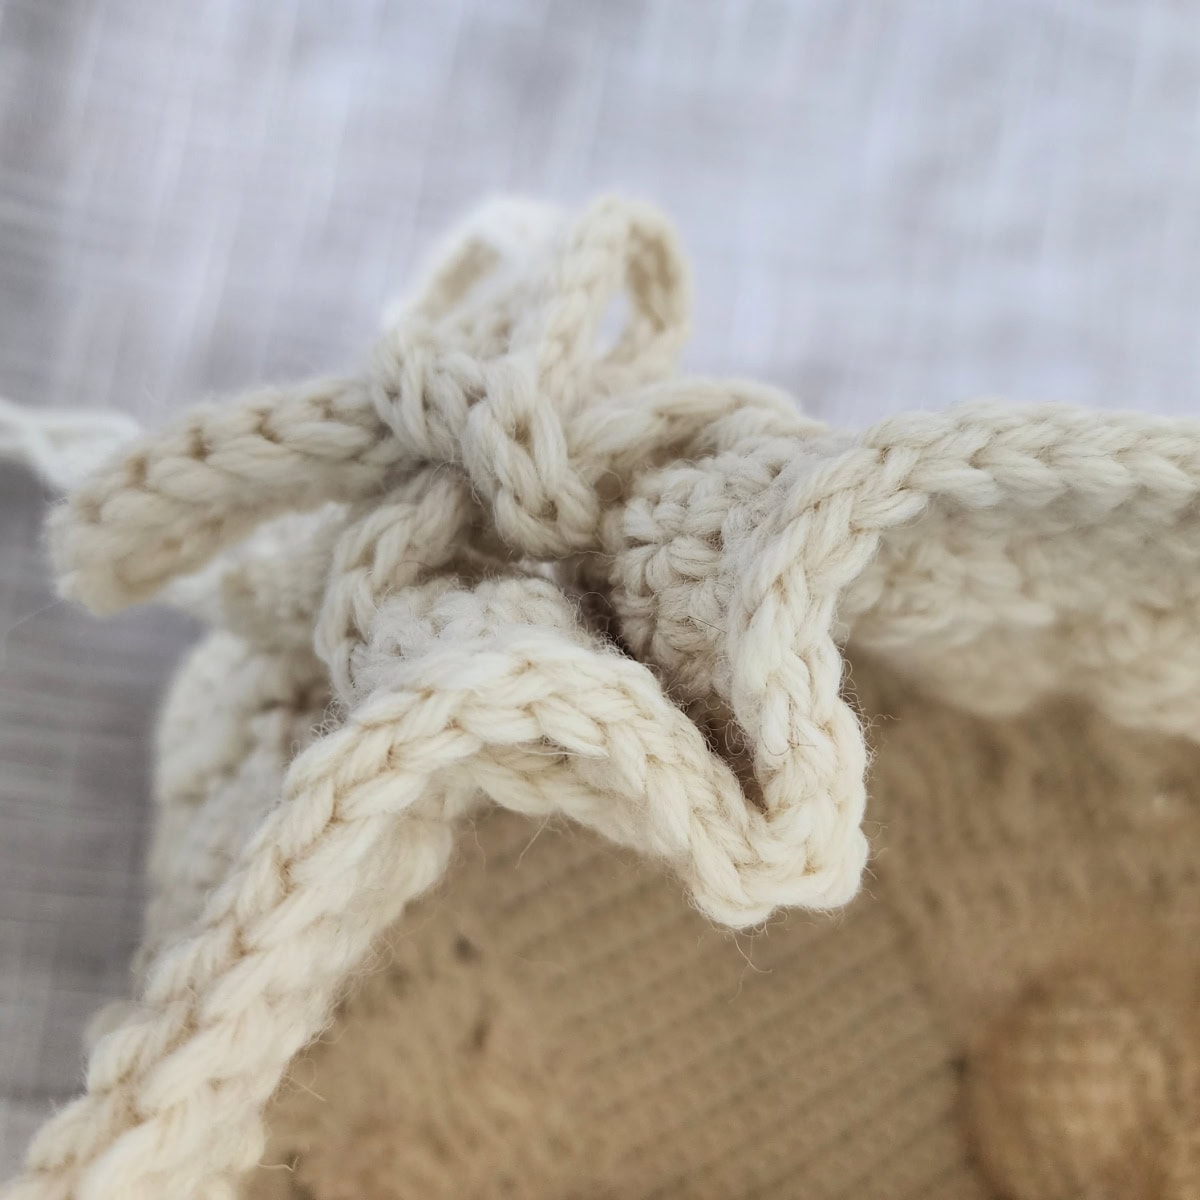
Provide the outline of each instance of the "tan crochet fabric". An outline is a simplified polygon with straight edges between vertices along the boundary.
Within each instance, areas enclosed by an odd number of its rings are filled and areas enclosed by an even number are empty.
[[[361,377],[259,393],[143,441],[95,476],[53,518],[52,541],[66,591],[103,612],[166,591],[217,626],[181,672],[161,722],[159,823],[138,1000],[98,1018],[85,1095],[42,1130],[9,1200],[471,1196],[1122,1197],[1191,1200],[1200,1195],[1200,822],[1198,810],[1200,427],[1183,422],[987,404],[890,420],[858,436],[826,430],[766,388],[675,377],[672,362],[687,329],[686,270],[667,223],[647,208],[606,199],[572,222],[538,207],[494,207],[454,241]],[[623,326],[606,338],[609,305],[623,288]]]

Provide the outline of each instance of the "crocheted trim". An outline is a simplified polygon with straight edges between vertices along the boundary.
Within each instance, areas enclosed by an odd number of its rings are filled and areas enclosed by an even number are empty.
[[[864,864],[865,740],[843,690],[841,643],[848,635],[981,707],[1019,704],[1047,688],[1091,688],[1122,720],[1197,725],[1180,679],[1193,683],[1195,603],[1197,427],[1183,423],[987,404],[890,420],[855,438],[826,431],[768,388],[676,378],[672,369],[688,325],[687,269],[667,221],[644,206],[606,198],[569,225],[550,209],[498,208],[455,241],[360,376],[258,392],[227,406],[198,408],[173,429],[138,442],[53,514],[50,540],[65,592],[103,613],[152,597],[185,577],[239,633],[321,657],[345,720],[294,759],[281,798],[189,936],[157,956],[138,1009],[96,1045],[85,1094],[40,1133],[9,1200],[229,1196],[263,1149],[262,1111],[293,1056],[321,1030],[344,982],[406,905],[443,875],[457,819],[487,798],[522,813],[560,813],[670,864],[714,920],[753,925],[779,905],[838,906],[855,894]],[[625,323],[607,348],[598,346],[611,303],[625,300]],[[1014,655],[1015,639],[1043,638],[1054,653]],[[1126,671],[1133,657],[1135,687],[1098,686]]]

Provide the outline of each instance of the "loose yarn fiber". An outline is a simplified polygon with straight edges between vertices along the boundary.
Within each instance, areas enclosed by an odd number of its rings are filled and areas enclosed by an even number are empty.
[[[365,975],[406,910],[447,873],[459,830],[490,805],[537,821],[562,817],[669,869],[706,919],[733,928],[759,927],[781,908],[838,909],[856,897],[866,865],[867,734],[847,677],[845,648],[970,722],[1017,722],[1049,697],[1070,697],[1131,737],[1195,739],[1200,731],[1200,424],[1178,420],[988,403],[888,419],[861,434],[842,433],[801,415],[788,397],[755,383],[697,380],[676,373],[689,321],[688,269],[668,221],[647,206],[603,198],[576,217],[516,202],[490,206],[452,239],[357,376],[257,391],[134,442],[78,488],[50,519],[50,544],[64,593],[102,614],[161,596],[194,608],[217,628],[195,652],[164,712],[152,895],[136,1002],[101,1015],[84,1094],[45,1125],[5,1200],[212,1200],[244,1194],[248,1172],[270,1157],[266,1116],[299,1057],[345,1013],[348,980]],[[1118,1111],[1138,1141],[1145,1111],[1174,1166],[1134,1164],[1167,1200],[1198,1197],[1192,1095],[1156,1057],[1140,1011],[1097,956],[1034,994],[981,1041],[972,1096],[984,1169],[1014,1196],[1094,1195],[1130,1157],[1120,1145],[1098,1165],[1087,1138],[1042,1136],[1087,1106],[1038,1082],[1050,1046],[1069,1046],[1089,1020],[1099,1032],[1071,1061],[1081,1097],[1097,1094],[1089,1072],[1128,1062],[1141,1084],[1094,1109],[1102,1126]],[[937,811],[917,808],[896,907],[926,957],[956,940],[929,897],[948,858],[936,854]],[[1188,975],[1170,994],[1189,1051],[1195,981]],[[551,1178],[572,1134],[564,1129],[527,1177]],[[514,1122],[513,1086],[477,1098]],[[1051,1097],[1039,1122],[1023,1106],[1033,1093]],[[1117,1048],[1077,1067],[1107,1037]],[[443,1195],[429,1166],[420,1190]],[[561,1176],[537,1194],[569,1194]]]

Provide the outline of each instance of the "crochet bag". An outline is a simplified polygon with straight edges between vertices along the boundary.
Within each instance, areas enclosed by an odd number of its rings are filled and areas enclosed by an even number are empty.
[[[51,544],[64,592],[102,613],[158,597],[204,613],[213,629],[191,653],[167,699],[159,733],[158,820],[136,1000],[97,1019],[85,1094],[47,1122],[7,1200],[389,1200],[412,1197],[978,1197],[1197,1200],[1200,1190],[1200,424],[1176,420],[990,403],[888,419],[861,434],[826,428],[769,388],[676,375],[688,319],[687,271],[668,223],[650,208],[603,199],[573,221],[535,205],[494,205],[454,239],[359,376],[256,392],[127,446],[52,515]]]

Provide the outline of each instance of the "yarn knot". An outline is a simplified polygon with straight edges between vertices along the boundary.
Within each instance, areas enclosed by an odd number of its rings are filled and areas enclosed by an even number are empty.
[[[485,263],[497,277],[472,304],[468,293],[484,281],[456,260],[442,274],[457,272],[458,307],[419,307],[388,331],[376,348],[368,378],[371,403],[400,446],[418,462],[462,468],[476,496],[488,506],[497,531],[514,548],[531,556],[558,557],[595,547],[601,504],[596,485],[610,467],[613,455],[589,440],[578,423],[597,395],[609,395],[665,377],[688,330],[687,272],[668,225],[656,213],[636,205],[608,200],[593,205],[564,238],[548,239],[539,261],[519,264],[523,271],[497,271],[495,260]],[[623,298],[628,320],[608,350],[599,347],[602,325],[611,305]]]
[[[463,469],[477,498],[486,504],[498,533],[513,547],[532,556],[562,556],[594,542],[600,502],[577,447],[571,447],[560,407],[538,379],[532,354],[511,354],[484,362],[456,347],[437,345],[436,330],[405,324],[389,332],[377,349],[370,382],[372,400],[380,416],[399,441],[431,465],[449,465]]]

